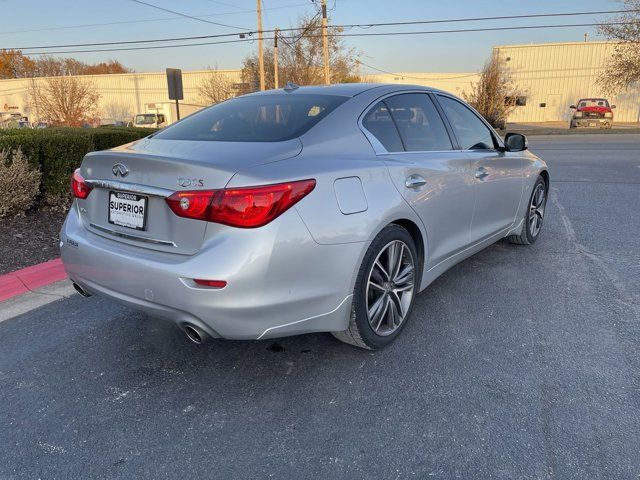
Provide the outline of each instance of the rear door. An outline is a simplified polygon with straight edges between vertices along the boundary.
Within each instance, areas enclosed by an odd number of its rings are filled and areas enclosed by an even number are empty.
[[[468,245],[474,198],[470,161],[464,153],[454,151],[452,142],[444,123],[435,105],[426,92],[399,94],[387,97],[369,110],[363,118],[362,125],[378,142],[394,183],[407,202],[421,218],[426,228],[428,239],[428,251],[427,268],[437,264]]]
[[[438,94],[436,96],[453,130],[461,152],[469,161],[473,174],[471,180],[475,193],[475,204],[470,233],[471,244],[483,240],[513,225],[522,194],[523,186],[523,169],[524,161],[520,153],[512,153],[501,151],[498,141],[493,132],[475,112],[458,100],[450,96]]]

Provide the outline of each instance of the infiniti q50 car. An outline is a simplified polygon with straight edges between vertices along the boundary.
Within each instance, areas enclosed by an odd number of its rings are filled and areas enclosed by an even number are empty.
[[[87,154],[71,181],[75,200],[61,231],[61,252],[66,271],[82,295],[100,294],[151,315],[175,321],[197,344],[209,337],[236,339],[263,339],[313,332],[330,332],[345,342],[371,349],[383,347],[395,339],[409,319],[416,295],[450,267],[504,237],[517,244],[533,244],[541,233],[550,178],[545,163],[528,151],[525,137],[512,133],[502,140],[480,115],[458,98],[438,90],[415,86],[368,84],[284,88],[247,95],[212,106],[142,140],[110,150]]]

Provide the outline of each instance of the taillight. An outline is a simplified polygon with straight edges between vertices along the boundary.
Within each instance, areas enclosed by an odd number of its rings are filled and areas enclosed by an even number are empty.
[[[80,169],[79,168],[74,171],[72,176],[71,183],[73,194],[75,198],[86,199],[93,188],[85,182],[85,180],[80,173]]]
[[[168,205],[175,214],[181,217],[191,218],[229,225],[242,228],[254,228],[262,226],[272,221],[303,198],[313,190],[317,181],[313,179],[271,185],[215,190],[189,191],[176,192],[166,199]]]
[[[203,190],[201,191],[184,191],[176,192],[166,199],[166,201],[173,212],[178,216],[202,220],[207,220],[209,208],[213,197],[217,191],[213,190]]]

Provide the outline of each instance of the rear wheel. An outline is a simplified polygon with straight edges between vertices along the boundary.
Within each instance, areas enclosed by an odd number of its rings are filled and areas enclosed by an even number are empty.
[[[510,242],[515,244],[526,245],[534,243],[539,236],[542,228],[547,200],[548,189],[545,180],[539,175],[532,191],[528,207],[525,213],[524,224],[520,235],[512,235],[507,237]]]
[[[353,293],[352,310],[348,330],[332,333],[339,340],[362,348],[373,349],[381,348],[394,341],[404,326],[411,313],[419,279],[416,247],[410,234],[401,226],[393,224],[384,228],[371,244],[360,268]]]

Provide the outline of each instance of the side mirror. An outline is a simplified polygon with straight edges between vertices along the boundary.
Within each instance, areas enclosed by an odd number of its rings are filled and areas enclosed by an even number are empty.
[[[616,105],[611,105],[611,109],[615,109],[616,107]]]
[[[578,108],[574,105],[570,105],[570,107],[568,108],[572,109],[576,109]]]
[[[524,135],[516,133],[508,133],[505,137],[505,147],[506,151],[515,152],[523,151],[528,149],[528,143],[526,138]]]

